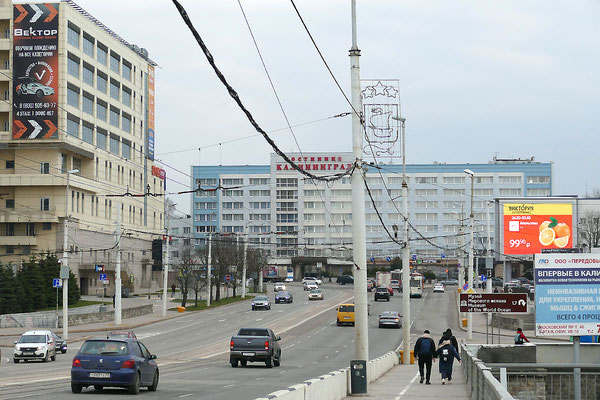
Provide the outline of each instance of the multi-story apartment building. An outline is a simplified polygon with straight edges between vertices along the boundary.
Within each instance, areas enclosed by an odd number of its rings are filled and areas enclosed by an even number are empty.
[[[352,254],[352,204],[350,176],[328,183],[307,178],[291,168],[278,156],[272,153],[270,165],[234,166],[192,166],[193,187],[207,189],[222,186],[225,190],[211,191],[199,190],[192,194],[191,207],[193,212],[194,236],[201,241],[211,232],[231,232],[248,234],[251,243],[270,249],[272,258],[289,259],[296,257],[319,258],[349,258]],[[406,166],[409,186],[409,219],[414,228],[411,232],[411,252],[419,258],[455,257],[460,240],[459,231],[463,225],[466,234],[470,210],[470,178],[463,170],[469,169],[475,172],[473,197],[476,248],[487,247],[488,217],[492,225],[494,220],[493,199],[501,197],[530,196],[548,196],[552,194],[552,164],[532,160],[494,160],[486,164],[410,164]],[[373,200],[366,194],[367,254],[370,260],[385,259],[399,255],[402,249],[390,239],[379,220],[380,216],[391,234],[395,225],[402,229],[402,165],[381,163],[378,167],[368,167],[366,182]],[[328,175],[346,170],[352,165],[352,153],[306,153],[288,155],[302,167],[317,175]],[[490,226],[491,242],[495,242],[493,226]]]
[[[73,2],[16,4],[6,0],[0,0],[0,94],[4,97],[0,103],[0,262],[18,264],[24,258],[49,251],[61,256],[66,244],[69,266],[78,278],[82,293],[93,293],[103,287],[94,266],[105,265],[113,289],[116,254],[116,239],[120,238],[123,281],[131,287],[150,286],[152,278],[151,239],[163,231],[164,197],[142,196],[146,193],[164,194],[164,172],[153,166],[154,150],[154,64],[147,51],[127,42]],[[68,223],[68,236],[65,241],[63,234]]]

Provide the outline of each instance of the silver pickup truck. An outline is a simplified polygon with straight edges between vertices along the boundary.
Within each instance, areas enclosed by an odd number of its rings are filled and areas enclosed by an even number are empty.
[[[281,338],[275,335],[271,329],[265,328],[241,328],[236,335],[231,338],[230,345],[230,363],[232,367],[236,368],[240,362],[244,368],[248,362],[265,362],[268,369],[273,366],[279,366],[281,362],[281,349],[278,342]]]

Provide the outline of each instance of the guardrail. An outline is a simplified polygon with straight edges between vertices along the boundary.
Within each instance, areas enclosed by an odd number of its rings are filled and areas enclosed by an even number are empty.
[[[470,392],[470,396],[471,400],[514,400],[513,396],[506,389],[493,375],[490,367],[486,366],[484,362],[476,357],[468,345],[461,344],[461,354],[462,364],[466,379],[467,386]]]
[[[258,400],[268,400],[272,399],[283,400],[340,400],[347,396],[351,393],[350,388],[350,371],[348,367],[343,369],[336,370],[317,378],[308,380],[296,385],[269,394],[265,397],[255,399]],[[367,364],[367,379],[369,383],[373,382],[399,363],[398,353],[391,351],[375,359],[371,360]]]

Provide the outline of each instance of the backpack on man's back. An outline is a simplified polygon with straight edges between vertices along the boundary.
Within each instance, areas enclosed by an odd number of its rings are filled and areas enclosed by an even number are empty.
[[[423,340],[421,340],[419,351],[419,355],[431,355],[433,351],[432,350],[432,340],[428,338],[423,338]]]

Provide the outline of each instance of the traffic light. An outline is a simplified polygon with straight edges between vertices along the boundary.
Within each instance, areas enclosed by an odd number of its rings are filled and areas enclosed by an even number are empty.
[[[153,270],[160,270],[162,267],[162,240],[160,239],[156,239],[152,241],[152,252],[153,266]]]

